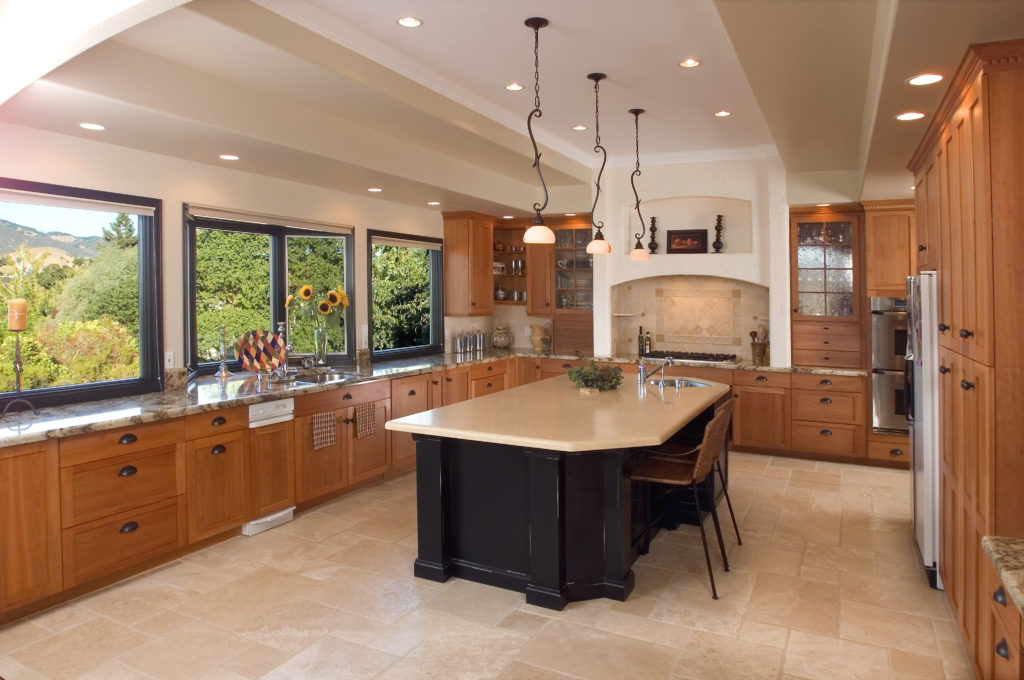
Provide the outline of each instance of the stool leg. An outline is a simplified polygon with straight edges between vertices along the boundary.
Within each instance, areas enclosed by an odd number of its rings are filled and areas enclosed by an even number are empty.
[[[734,525],[734,528],[739,546],[743,544],[738,530],[738,526],[730,499],[729,494],[719,462],[715,461],[714,467],[717,472],[722,485],[727,504],[732,521]]]
[[[710,557],[705,530],[703,524],[703,519],[700,506],[699,495],[696,486],[696,482],[690,485],[692,490],[697,513],[698,524],[700,531],[704,551],[713,595],[713,599],[718,600],[717,590],[715,585]]]
[[[723,561],[724,568],[725,572],[730,570],[719,522],[714,495],[711,485],[706,482],[705,484],[706,490],[710,492],[711,498],[711,508],[710,510]]]

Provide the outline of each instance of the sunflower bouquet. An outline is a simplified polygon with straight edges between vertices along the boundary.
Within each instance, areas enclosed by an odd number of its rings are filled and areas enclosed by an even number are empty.
[[[306,284],[299,287],[294,295],[289,295],[285,302],[286,309],[297,309],[300,315],[312,319],[314,328],[326,328],[331,318],[340,318],[349,304],[349,297],[341,286],[336,289],[329,289],[323,292],[316,292],[312,285]]]

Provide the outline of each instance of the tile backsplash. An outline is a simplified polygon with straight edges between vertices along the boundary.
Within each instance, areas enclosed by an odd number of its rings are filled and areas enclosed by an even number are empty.
[[[651,333],[653,349],[658,350],[736,354],[742,359],[751,359],[749,332],[761,324],[768,326],[768,288],[742,281],[717,277],[677,275],[640,279],[613,286],[611,294],[613,352],[617,355],[632,355],[637,353],[637,334],[640,326]]]

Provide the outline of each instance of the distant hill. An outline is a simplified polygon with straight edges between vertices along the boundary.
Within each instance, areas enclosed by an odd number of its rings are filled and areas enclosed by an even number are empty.
[[[47,262],[61,261],[68,264],[75,257],[93,258],[97,253],[98,243],[103,240],[99,237],[77,237],[69,234],[57,232],[45,233],[33,228],[8,221],[0,218],[0,255],[17,250],[23,243],[32,252],[47,252]],[[66,254],[66,258],[61,256],[61,252]]]

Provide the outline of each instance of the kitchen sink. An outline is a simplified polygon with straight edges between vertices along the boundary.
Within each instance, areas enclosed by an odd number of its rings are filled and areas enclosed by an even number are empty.
[[[700,387],[708,387],[710,384],[686,378],[676,377],[671,378],[654,378],[647,381],[648,384],[656,387],[681,389],[679,388]]]
[[[314,384],[324,384],[342,382],[356,378],[358,374],[332,371],[301,371],[294,376],[297,383]]]

